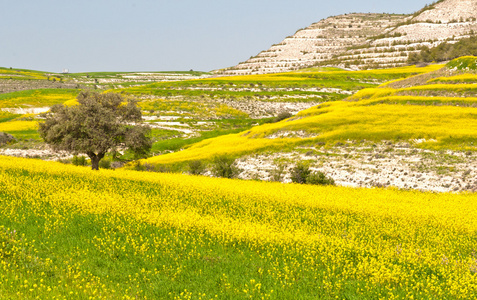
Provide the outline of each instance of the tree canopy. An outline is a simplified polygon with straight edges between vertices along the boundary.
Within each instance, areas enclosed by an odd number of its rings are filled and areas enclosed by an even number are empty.
[[[477,36],[471,36],[471,37],[462,39],[457,42],[445,42],[433,48],[431,48],[424,46],[420,49],[421,51],[417,53],[411,53],[408,59],[408,63],[414,64],[424,62],[439,62],[451,60],[459,57],[466,56],[477,56]]]
[[[68,106],[55,104],[46,115],[46,120],[39,124],[39,135],[56,150],[65,150],[75,154],[82,153],[86,154],[91,160],[93,170],[99,170],[99,162],[108,151],[115,151],[126,148],[132,150],[137,157],[145,156],[153,145],[149,136],[150,127],[142,124],[142,114],[136,100],[131,98],[125,98],[119,94],[111,93],[81,92],[77,98],[78,105]]]

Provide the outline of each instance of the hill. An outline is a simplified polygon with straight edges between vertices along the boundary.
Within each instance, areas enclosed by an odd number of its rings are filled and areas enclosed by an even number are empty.
[[[109,90],[116,92],[132,94],[138,96],[146,120],[153,128],[153,157],[128,167],[165,172],[193,172],[194,166],[199,166],[202,173],[213,175],[216,156],[227,155],[239,170],[239,178],[290,182],[292,170],[298,162],[304,162],[314,171],[320,171],[333,178],[338,185],[361,187],[392,186],[400,188],[439,191],[476,191],[477,187],[474,128],[475,84],[475,57],[463,57],[448,64],[361,71],[347,71],[334,68],[312,68],[286,73],[210,78],[143,84]],[[60,159],[71,163],[75,159],[69,154],[52,152],[39,138],[36,127],[42,113],[54,104],[72,101],[79,91],[75,89],[40,89],[0,95],[0,131],[10,134],[17,140],[0,147],[0,153],[8,155]],[[104,167],[118,167],[133,158],[126,152],[118,156],[106,158]]]
[[[238,133],[257,125],[272,121],[280,114],[294,114],[323,102],[341,100],[364,88],[377,86],[387,81],[425,72],[429,68],[415,68],[411,67],[375,73],[371,72],[353,72],[336,69],[316,68],[299,72],[256,76],[243,76],[187,80],[165,81],[147,84],[138,82],[128,87],[105,82],[107,73],[70,75],[72,79],[63,78],[66,83],[78,76],[84,80],[99,80],[99,84],[91,83],[88,88],[108,89],[115,92],[133,94],[139,98],[144,117],[153,128],[154,145],[153,150],[154,155],[178,150],[190,144],[209,138],[232,133]],[[36,124],[40,113],[47,111],[52,105],[72,101],[77,96],[79,89],[56,88],[58,89],[39,89],[0,94],[0,130],[16,136],[18,142],[0,147],[0,153],[11,155],[48,158],[58,158],[58,154],[51,152],[42,142],[36,132]],[[83,76],[95,77],[89,79]]]
[[[355,69],[386,68],[406,65],[409,55],[417,53],[424,47],[433,48],[445,42],[454,43],[463,38],[473,36],[477,29],[477,0],[442,0],[424,8],[412,15],[364,14],[350,14],[332,17],[313,24],[307,28],[298,30],[293,36],[288,37],[280,43],[236,66],[219,71],[220,73],[237,75],[281,72],[299,69],[315,65],[337,66]]]
[[[110,89],[149,84],[153,82],[195,79],[200,78],[209,77],[211,73],[190,71],[185,72],[99,72],[77,73],[57,73],[9,68],[4,68],[0,67],[0,94],[27,90],[42,89]]]
[[[392,186],[439,191],[476,190],[475,157],[473,153],[477,150],[475,121],[477,101],[476,75],[473,69],[476,57],[464,57],[450,62],[447,66],[437,65],[425,73],[386,83],[376,88],[364,89],[342,101],[327,102],[300,112],[296,116],[280,122],[255,127],[245,132],[204,141],[176,153],[149,158],[145,163],[156,165],[174,165],[183,171],[187,162],[195,160],[211,161],[215,155],[227,154],[237,158],[238,166],[242,167],[242,178],[258,178],[271,180],[273,174],[281,165],[285,166],[282,180],[290,180],[287,173],[297,161],[307,161],[314,169],[330,174],[340,185],[363,186]],[[375,70],[368,73],[386,72],[386,70]]]

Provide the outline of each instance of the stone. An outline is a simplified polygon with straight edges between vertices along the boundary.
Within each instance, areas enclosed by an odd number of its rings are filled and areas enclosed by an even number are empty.
[[[2,132],[0,132],[0,146],[11,143],[15,141],[16,141],[15,137],[10,134]]]

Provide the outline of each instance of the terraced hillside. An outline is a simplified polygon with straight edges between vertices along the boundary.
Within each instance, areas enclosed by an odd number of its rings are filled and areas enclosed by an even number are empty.
[[[477,30],[477,0],[443,0],[428,6],[412,15],[352,14],[328,18],[298,31],[292,36],[278,44],[250,59],[234,67],[218,71],[225,74],[248,74],[282,72],[317,65],[327,65],[358,69],[398,67],[405,65],[410,54],[418,52],[423,46],[434,47],[446,41],[451,43],[466,37],[473,36]]]
[[[312,69],[301,72],[255,76],[244,76],[161,82],[150,84],[139,84],[126,88],[117,88],[108,91],[131,94],[139,98],[144,117],[153,128],[154,147],[153,154],[165,153],[171,151],[176,151],[189,144],[220,135],[240,132],[249,129],[253,126],[273,121],[279,116],[283,118],[324,102],[341,100],[364,88],[375,87],[384,82],[426,72],[434,68],[415,68],[411,67],[377,72],[353,72],[336,69]],[[38,89],[8,93],[0,95],[0,132],[6,132],[17,138],[17,142],[5,145],[0,150],[1,154],[50,158],[58,158],[58,154],[51,152],[42,142],[36,132],[38,118],[54,104],[72,103],[80,89]]]
[[[476,131],[477,101],[477,87],[475,67],[476,57],[465,57],[453,61],[446,65],[437,66],[433,71],[384,84],[376,88],[365,89],[342,101],[328,102],[301,112],[295,116],[282,122],[255,127],[245,132],[204,141],[179,152],[147,159],[146,163],[158,165],[169,164],[180,166],[194,160],[212,161],[214,156],[227,154],[237,158],[236,165],[242,169],[240,176],[244,178],[257,178],[272,180],[276,172],[281,170],[282,176],[279,180],[290,181],[290,171],[297,161],[307,161],[315,170],[324,172],[334,178],[338,184],[356,186],[391,186],[439,191],[477,190],[477,161],[474,153],[477,149]]]
[[[375,36],[388,31],[399,23],[405,21],[407,16],[401,15],[373,14],[350,14],[329,18],[313,24],[305,29],[298,30],[294,35],[289,37],[265,51],[234,67],[228,69],[220,70],[219,73],[236,75],[284,72],[299,69],[332,59],[336,54],[344,52],[350,47],[363,44],[366,42],[369,37]]]

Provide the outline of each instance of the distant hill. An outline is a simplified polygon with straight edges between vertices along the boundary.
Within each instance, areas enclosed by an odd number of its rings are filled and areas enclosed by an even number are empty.
[[[396,67],[406,65],[408,61],[408,57],[414,53],[419,53],[423,47],[432,48],[445,42],[454,43],[463,38],[474,36],[477,29],[477,0],[441,0],[425,7],[419,11],[411,15],[379,14],[349,14],[331,17],[317,22],[306,28],[298,30],[295,34],[244,62],[218,72],[223,74],[236,75],[271,73],[295,70],[312,66],[334,66],[353,69],[362,69]]]

